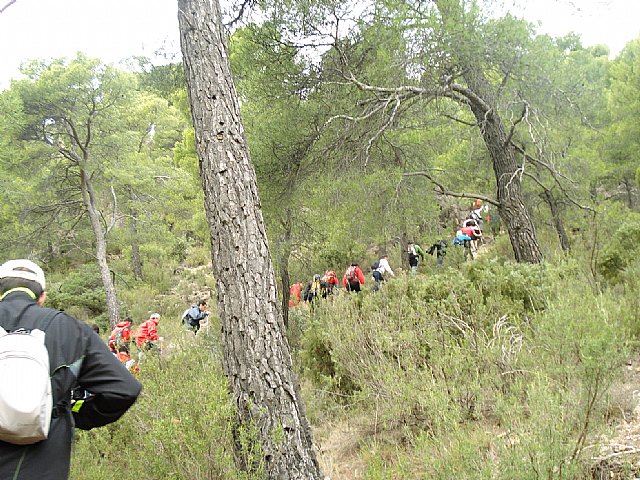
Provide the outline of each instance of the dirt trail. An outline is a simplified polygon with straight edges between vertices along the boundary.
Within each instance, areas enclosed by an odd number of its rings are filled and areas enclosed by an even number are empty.
[[[361,440],[366,437],[356,424],[344,420],[339,423],[325,425],[314,429],[314,441],[318,446],[317,455],[322,471],[325,475],[325,480],[359,480],[364,478],[365,464],[359,451]]]

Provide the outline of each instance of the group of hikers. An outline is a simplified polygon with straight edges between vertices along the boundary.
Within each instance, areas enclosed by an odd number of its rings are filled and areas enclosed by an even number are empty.
[[[466,219],[462,223],[461,227],[456,231],[456,235],[453,241],[454,245],[463,246],[465,250],[465,258],[469,257],[473,260],[475,253],[477,255],[479,242],[484,241],[483,228],[483,220],[482,213],[487,211],[487,206],[483,207],[481,200],[476,200],[470,213]]]
[[[117,324],[110,334],[107,343],[110,350],[130,371],[139,372],[138,362],[131,357],[131,342],[135,344],[141,357],[145,351],[160,351],[163,338],[158,335],[157,328],[160,318],[160,313],[154,313],[133,332],[131,318],[126,318]],[[207,300],[200,300],[185,311],[181,317],[181,322],[185,329],[197,334],[201,327],[201,322],[208,317]],[[99,333],[98,327],[94,325],[94,330]]]
[[[313,279],[306,284],[297,282],[290,286],[289,293],[289,307],[296,307],[302,302],[311,303],[318,298],[326,298],[336,292],[341,282],[346,292],[360,292],[365,283],[365,275],[357,263],[351,263],[347,268],[340,282],[334,270],[327,270],[324,275],[314,274]],[[454,246],[462,246],[465,250],[465,260],[468,256],[473,259],[478,250],[478,243],[483,240],[483,213],[487,212],[487,207],[482,205],[482,200],[476,200],[473,205],[467,217],[462,221],[462,225],[456,229],[455,237],[452,242]],[[407,253],[411,275],[417,274],[419,262],[424,260],[427,254],[436,256],[438,267],[442,266],[447,252],[448,242],[443,239],[432,243],[426,252],[414,241],[408,242]],[[374,285],[373,290],[378,291],[387,274],[394,278],[395,275],[389,264],[388,255],[384,255],[371,265],[371,274]]]
[[[349,265],[342,277],[342,281],[340,282],[335,271],[326,271],[324,275],[315,274],[310,282],[304,286],[301,282],[297,282],[290,287],[289,294],[289,307],[296,307],[302,302],[312,303],[315,299],[326,298],[335,293],[341,283],[347,292],[360,292],[365,283],[365,276],[362,270],[358,264],[354,262]],[[395,275],[389,264],[387,255],[383,255],[380,259],[375,261],[371,266],[372,276],[374,283],[374,290],[378,290],[381,284],[385,279],[385,275],[395,276]]]
[[[117,421],[138,399],[142,386],[133,374],[140,369],[132,357],[130,347],[132,343],[138,347],[140,359],[144,352],[160,350],[162,341],[157,330],[161,314],[153,313],[134,332],[130,317],[118,323],[105,343],[99,335],[99,328],[76,319],[65,312],[44,307],[47,295],[44,271],[31,260],[17,259],[0,264],[0,399],[0,478],[24,479],[31,478],[68,479],[73,428],[88,430]],[[354,262],[347,267],[340,281],[335,271],[326,271],[323,276],[316,274],[305,287],[299,282],[291,286],[289,306],[294,306],[332,295],[342,284],[346,292],[360,292],[365,283],[364,271]],[[477,201],[472,212],[456,233],[454,244],[466,246],[473,257],[483,236],[482,204]],[[209,313],[204,299],[186,309],[181,318],[184,328],[196,334]],[[370,266],[375,292],[388,276],[395,277],[387,255],[383,255]],[[425,252],[416,242],[408,244],[407,254],[412,275],[417,273],[419,261],[425,257]],[[439,239],[426,252],[437,256],[440,266],[446,253],[447,242]],[[42,476],[42,467],[46,465],[47,477]]]

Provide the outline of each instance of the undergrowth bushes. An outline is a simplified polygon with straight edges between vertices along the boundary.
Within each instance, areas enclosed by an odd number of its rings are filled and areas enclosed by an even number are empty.
[[[261,478],[260,471],[254,476],[238,471],[234,465],[233,434],[235,412],[228,393],[227,380],[222,376],[220,356],[213,353],[218,349],[213,338],[199,338],[197,347],[187,332],[180,340],[175,337],[169,354],[162,358],[148,355],[141,365],[140,380],[145,387],[137,402],[121,420],[106,427],[86,432],[79,432],[74,449],[71,479],[110,478],[145,480],[170,479],[174,480],[225,479],[242,479]],[[250,431],[240,434],[240,441],[244,446],[247,459],[260,454],[254,451],[255,437]]]
[[[416,478],[577,478],[583,468],[583,450],[606,419],[606,393],[627,356],[625,322],[630,320],[623,302],[609,293],[595,294],[579,277],[575,263],[567,262],[556,266],[522,265],[483,259],[467,264],[460,270],[445,270],[429,276],[403,277],[387,282],[378,293],[342,294],[317,305],[310,313],[301,342],[300,358],[305,377],[312,380],[319,389],[333,389],[352,406],[347,415],[369,418],[375,432],[404,431],[405,441],[415,446],[384,464],[384,433],[373,437],[368,447],[378,453],[370,458],[369,478],[402,478],[410,470]]]

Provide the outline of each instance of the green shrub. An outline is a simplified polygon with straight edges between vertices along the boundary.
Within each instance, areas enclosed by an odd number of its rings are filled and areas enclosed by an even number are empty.
[[[467,264],[458,271],[444,269],[432,276],[400,277],[385,283],[379,293],[341,294],[311,310],[301,343],[300,355],[306,380],[344,396],[343,381],[350,381],[347,416],[371,419],[370,430],[378,433],[369,448],[381,454],[364,455],[368,463],[367,478],[513,478],[538,478],[543,471],[545,478],[577,478],[586,471],[584,447],[604,426],[608,413],[607,392],[628,355],[628,331],[624,328],[625,306],[614,293],[595,294],[582,280],[575,261],[548,266],[502,263],[492,259],[482,259]],[[384,437],[401,431],[406,450],[385,461]]]
[[[73,454],[71,479],[104,479],[115,478],[137,480],[176,479],[193,480],[204,479],[241,479],[262,478],[262,472],[247,473],[239,471],[235,466],[233,432],[235,412],[228,393],[227,383],[220,369],[220,357],[207,348],[204,336],[202,344],[176,340],[169,358],[146,357],[141,365],[140,380],[144,386],[141,396],[129,412],[119,421],[106,427],[79,433]],[[242,444],[246,451],[255,451],[255,436],[248,432],[242,436]]]
[[[627,219],[609,239],[604,247],[602,255],[598,264],[598,271],[608,280],[614,284],[621,283],[625,276],[623,275],[626,268],[633,265],[638,265],[638,259],[640,256],[640,242],[637,241],[640,236],[640,215],[635,214],[627,216]]]
[[[47,305],[53,308],[64,310],[82,320],[94,319],[104,313],[106,308],[106,300],[105,293],[98,267],[94,262],[79,267],[65,276],[59,284],[53,283],[49,284]]]

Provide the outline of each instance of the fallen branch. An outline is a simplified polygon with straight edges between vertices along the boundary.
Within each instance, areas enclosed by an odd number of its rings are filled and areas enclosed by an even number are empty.
[[[592,457],[591,460],[598,462],[600,462],[627,455],[635,454],[640,452],[640,448],[633,448],[631,447],[627,450],[618,452],[614,452],[610,454],[602,456],[596,457]]]

